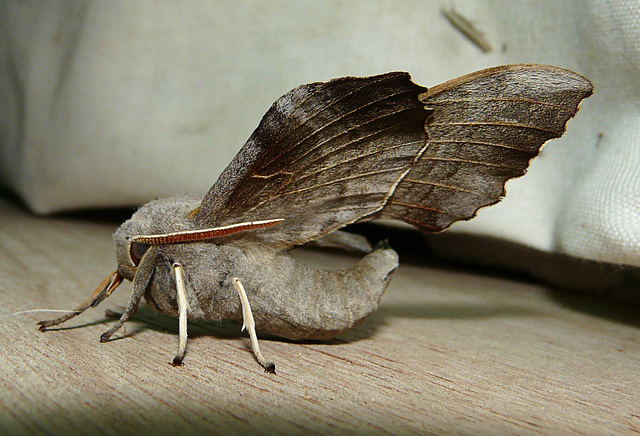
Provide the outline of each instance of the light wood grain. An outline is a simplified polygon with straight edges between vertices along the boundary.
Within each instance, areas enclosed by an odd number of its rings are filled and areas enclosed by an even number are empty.
[[[113,340],[103,345],[97,339],[113,320],[104,319],[104,309],[122,310],[131,287],[122,287],[109,300],[53,331],[40,333],[35,322],[58,315],[34,313],[11,315],[18,311],[37,308],[70,309],[84,299],[115,266],[111,235],[117,224],[70,218],[35,218],[6,200],[0,203],[0,310],[3,332],[0,342],[0,429],[1,433],[63,434],[132,434],[201,432],[217,434],[240,433],[440,434],[444,433],[485,434],[515,433],[640,434],[640,336],[637,309],[558,293],[534,284],[416,262],[403,261],[377,311],[364,324],[333,341],[301,344],[270,339],[261,341],[264,354],[277,363],[278,375],[264,374],[251,353],[248,337],[233,323],[190,323],[190,338],[184,367],[174,368],[169,364],[177,348],[177,320],[155,314],[146,304]],[[356,259],[332,253],[303,251],[298,254],[305,261],[336,267]]]

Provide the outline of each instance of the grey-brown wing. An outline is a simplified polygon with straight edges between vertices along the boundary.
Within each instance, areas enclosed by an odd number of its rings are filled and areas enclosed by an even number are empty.
[[[425,125],[429,145],[396,188],[383,209],[367,219],[384,218],[402,220],[429,232],[441,231],[456,221],[471,219],[481,207],[497,203],[505,194],[504,186],[507,180],[524,174],[532,158],[537,156],[544,143],[563,134],[568,120],[574,116],[581,101],[592,94],[593,88],[588,80],[577,74],[560,68],[538,65],[510,65],[483,70],[434,87],[421,95],[420,99],[432,112]]]
[[[397,184],[426,145],[425,121],[429,113],[417,97],[427,89],[413,83],[407,73],[390,73],[366,78],[345,78],[298,87],[281,98],[270,108],[253,134],[210,190],[194,217],[199,227],[210,227],[255,220],[284,218],[283,223],[258,231],[261,237],[294,245],[314,239],[371,214],[381,209]]]
[[[393,73],[366,78],[348,78],[301,86],[279,99],[267,113],[249,140],[207,194],[194,218],[202,228],[255,220],[284,218],[283,223],[258,231],[262,238],[294,245],[307,242],[353,222],[384,218],[403,220],[426,231],[440,231],[455,221],[472,218],[479,208],[499,201],[504,194],[504,184],[508,179],[523,175],[529,163],[546,141],[563,135],[567,121],[574,115],[581,100],[593,93],[590,82],[577,74],[558,68],[536,65],[511,65],[484,70],[451,81],[428,90],[412,83],[407,73]]]

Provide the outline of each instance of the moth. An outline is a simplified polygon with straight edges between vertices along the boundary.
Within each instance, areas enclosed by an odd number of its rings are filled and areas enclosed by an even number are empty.
[[[593,93],[592,83],[574,72],[550,66],[522,64],[485,69],[428,89],[412,82],[408,73],[396,72],[363,78],[349,77],[299,86],[274,102],[246,143],[205,196],[185,195],[153,201],[143,206],[114,233],[118,266],[77,309],[56,319],[39,322],[42,332],[102,303],[125,279],[133,282],[133,291],[121,318],[99,338],[104,343],[134,314],[142,297],[156,310],[179,318],[179,346],[172,364],[181,365],[187,349],[187,319],[242,321],[249,334],[254,355],[266,371],[274,372],[276,367],[261,354],[255,330],[293,340],[329,339],[361,323],[377,306],[399,261],[396,252],[384,242],[371,249],[362,239],[339,230],[348,224],[381,219],[401,220],[427,232],[440,232],[456,221],[472,219],[479,208],[497,203],[505,194],[505,181],[523,174],[544,143],[563,134],[568,120],[574,116],[581,101]],[[316,270],[291,258],[291,248],[314,241],[325,245],[365,249],[369,251],[355,266],[339,271]]]

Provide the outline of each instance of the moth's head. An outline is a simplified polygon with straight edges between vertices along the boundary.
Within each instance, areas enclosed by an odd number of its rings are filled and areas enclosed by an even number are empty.
[[[193,226],[189,214],[198,206],[200,198],[190,195],[157,200],[147,203],[135,212],[131,218],[123,223],[114,234],[114,239],[116,246],[116,256],[118,264],[118,272],[126,279],[133,280],[143,256],[152,244],[138,240],[143,236],[164,234],[191,230]]]
[[[127,221],[121,225],[114,235],[119,274],[129,280],[133,280],[140,264],[148,250],[153,246],[162,246],[212,240],[220,238],[231,237],[235,234],[251,230],[255,230],[277,224],[284,220],[279,218],[249,222],[245,222],[212,228],[197,228],[192,216],[199,203],[199,199],[194,196],[182,196],[153,201],[143,206]]]

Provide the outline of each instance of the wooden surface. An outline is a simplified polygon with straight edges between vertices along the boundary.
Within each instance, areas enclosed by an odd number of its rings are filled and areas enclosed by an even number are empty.
[[[177,320],[158,315],[144,304],[135,318],[110,343],[98,343],[99,336],[113,321],[104,318],[104,309],[121,310],[128,298],[130,284],[122,287],[109,299],[54,331],[40,333],[35,322],[57,315],[45,313],[13,314],[30,308],[72,309],[115,267],[111,235],[118,224],[77,217],[35,218],[5,199],[0,202],[0,307],[3,331],[0,341],[0,430],[3,434],[182,433],[187,432],[273,434],[339,433],[344,434],[496,434],[507,433],[530,434],[640,434],[640,337],[638,308],[569,295],[513,279],[404,259],[378,309],[363,325],[330,342],[301,344],[270,339],[261,341],[264,354],[277,363],[277,375],[264,374],[251,354],[248,337],[233,323],[190,323],[190,338],[185,367],[174,368],[169,364],[177,348]],[[303,252],[298,255],[306,261],[336,267],[356,259],[332,253]]]

